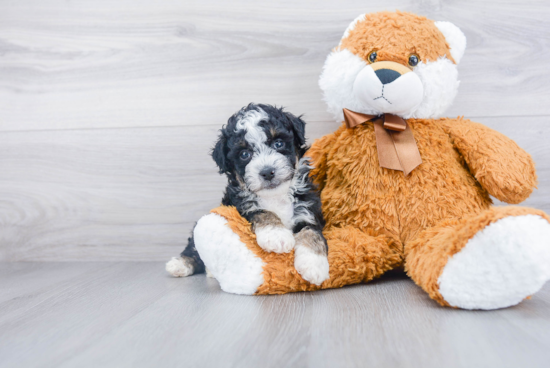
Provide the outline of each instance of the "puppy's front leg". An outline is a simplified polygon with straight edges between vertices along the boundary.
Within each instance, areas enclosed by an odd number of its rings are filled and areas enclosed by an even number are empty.
[[[258,245],[267,252],[284,253],[288,253],[294,248],[295,242],[294,236],[291,230],[287,229],[283,224],[279,217],[273,212],[261,210],[254,213],[250,216],[250,221],[252,225],[252,229],[256,235]]]
[[[305,280],[313,284],[319,285],[329,277],[328,249],[326,241],[322,234],[321,230],[306,226],[299,231],[295,236],[296,243],[295,250],[295,268]]]

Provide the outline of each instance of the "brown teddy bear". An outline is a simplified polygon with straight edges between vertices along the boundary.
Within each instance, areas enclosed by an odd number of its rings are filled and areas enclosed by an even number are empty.
[[[330,112],[343,124],[338,130],[316,141],[308,152],[313,162],[312,176],[320,189],[326,225],[324,232],[329,248],[330,277],[319,286],[304,281],[293,266],[293,252],[286,254],[267,253],[257,245],[249,223],[240,216],[234,208],[219,207],[201,219],[195,229],[195,244],[206,266],[227,292],[246,294],[274,294],[339,287],[369,281],[392,269],[403,268],[411,278],[441,305],[470,309],[493,309],[515,305],[539,290],[550,277],[550,219],[543,211],[521,207],[492,207],[491,195],[506,203],[518,204],[529,196],[537,182],[534,164],[530,156],[509,138],[480,124],[461,118],[439,118],[455,97],[458,86],[457,66],[465,50],[466,38],[458,28],[449,22],[435,22],[417,15],[399,12],[383,12],[363,15],[354,20],[346,30],[340,43],[327,58],[319,83]]]

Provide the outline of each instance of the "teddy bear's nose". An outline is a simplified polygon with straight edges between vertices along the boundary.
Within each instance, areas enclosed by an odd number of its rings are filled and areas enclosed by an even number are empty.
[[[383,85],[384,84],[388,84],[392,82],[401,76],[402,75],[398,72],[390,69],[380,69],[375,71],[375,73]]]

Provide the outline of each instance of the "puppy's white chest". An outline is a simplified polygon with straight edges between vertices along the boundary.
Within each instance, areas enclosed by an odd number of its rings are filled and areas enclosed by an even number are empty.
[[[284,226],[289,229],[292,229],[293,225],[292,219],[294,214],[294,206],[290,198],[286,195],[282,195],[278,196],[259,196],[259,204],[262,209],[275,213],[281,220]]]

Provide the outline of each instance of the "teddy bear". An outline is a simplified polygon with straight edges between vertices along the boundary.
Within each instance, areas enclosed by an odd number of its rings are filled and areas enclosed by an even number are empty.
[[[466,49],[466,37],[454,24],[444,21],[433,21],[422,16],[398,11],[363,14],[355,19],[345,31],[338,46],[327,57],[319,82],[329,111],[341,125],[336,131],[315,141],[308,152],[313,168],[311,175],[320,191],[326,225],[323,232],[328,244],[329,277],[319,285],[310,284],[302,278],[293,265],[294,253],[268,253],[258,246],[250,225],[233,207],[218,207],[199,220],[194,231],[196,246],[206,266],[226,292],[242,294],[273,294],[334,288],[370,281],[393,269],[404,269],[408,276],[434,300],[443,306],[467,309],[496,309],[515,305],[537,292],[550,277],[550,218],[541,210],[515,206],[493,206],[491,196],[510,204],[518,204],[528,197],[538,182],[532,157],[506,136],[468,119],[441,117],[456,95],[459,84],[457,67]]]

